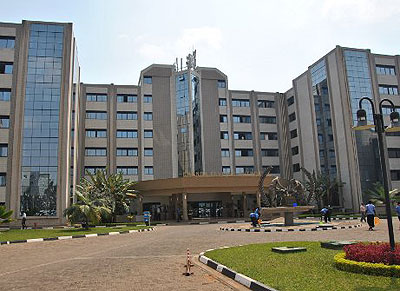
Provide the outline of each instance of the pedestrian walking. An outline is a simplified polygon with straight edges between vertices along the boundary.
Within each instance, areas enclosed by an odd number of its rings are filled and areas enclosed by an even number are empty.
[[[400,221],[400,202],[398,202],[396,208],[396,214],[397,212],[399,223]],[[400,230],[400,226],[399,224],[399,228]]]
[[[361,203],[360,208],[361,218],[361,222],[366,222],[366,208],[364,204],[365,203]]]
[[[374,220],[375,218],[376,212],[374,204],[373,205],[372,201],[369,201],[367,205],[366,206],[366,210],[367,222],[369,226],[369,230],[372,231],[374,230],[375,224]]]
[[[176,211],[176,214],[177,218],[176,216],[177,222],[180,222],[181,216],[181,211],[179,207],[178,207]]]
[[[325,223],[327,223],[328,217],[327,212],[328,214],[328,210],[325,206],[324,208],[322,208],[320,212],[321,214],[321,222],[322,220],[322,216],[323,218]]]
[[[26,229],[27,228],[26,223],[27,216],[25,212],[23,212],[22,217],[22,229]]]

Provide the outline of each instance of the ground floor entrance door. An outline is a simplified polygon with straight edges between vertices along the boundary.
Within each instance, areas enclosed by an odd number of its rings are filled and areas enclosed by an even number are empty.
[[[189,211],[191,212],[193,218],[217,218],[222,216],[222,201],[205,201],[201,202],[191,202],[189,203],[190,207]]]

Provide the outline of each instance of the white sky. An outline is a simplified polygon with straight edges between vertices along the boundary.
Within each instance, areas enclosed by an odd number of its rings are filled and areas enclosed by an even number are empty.
[[[216,1],[203,0],[195,1],[153,0],[133,1],[111,0],[107,1],[69,0],[64,1],[26,0],[2,1],[0,12],[0,21],[21,23],[22,19],[67,22],[73,22],[78,45],[82,81],[88,83],[137,84],[140,71],[153,63],[172,64],[177,56],[184,58],[193,48],[197,49],[197,65],[202,66],[216,67],[228,75],[230,89],[283,92],[291,87],[291,81],[307,69],[307,67],[338,45],[359,48],[368,48],[375,53],[395,55],[400,53],[400,0],[338,0],[322,1],[285,0],[275,1],[268,0]]]

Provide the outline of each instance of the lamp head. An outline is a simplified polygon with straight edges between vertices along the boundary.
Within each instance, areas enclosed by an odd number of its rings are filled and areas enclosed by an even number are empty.
[[[390,113],[390,119],[392,123],[398,123],[399,121],[399,112],[395,111],[394,111]]]
[[[360,121],[366,121],[366,117],[367,115],[365,110],[361,108],[361,110],[360,108],[357,112],[357,120]]]

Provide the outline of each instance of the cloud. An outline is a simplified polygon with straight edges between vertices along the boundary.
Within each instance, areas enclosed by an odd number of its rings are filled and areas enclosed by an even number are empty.
[[[163,43],[161,39],[155,39],[144,36],[143,35],[135,39],[136,45],[138,47],[137,52],[143,57],[150,59],[151,62],[158,62],[162,61],[167,62],[173,62],[176,56],[183,56],[189,53],[194,49],[196,49],[210,53],[214,53],[222,49],[222,33],[219,28],[204,26],[206,27],[191,28],[183,29],[178,37],[174,39],[167,39]]]
[[[400,15],[400,6],[398,0],[384,0],[386,1],[378,0],[336,0],[334,1],[324,1],[322,8],[322,14],[336,21],[347,21],[356,22],[373,23],[382,21],[386,21],[390,18]]]

